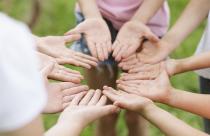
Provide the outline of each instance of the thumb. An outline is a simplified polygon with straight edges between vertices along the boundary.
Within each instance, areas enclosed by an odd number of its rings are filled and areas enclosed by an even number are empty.
[[[71,35],[76,34],[80,34],[84,33],[84,31],[82,23],[80,24],[79,24],[74,28],[65,33],[64,35]]]
[[[111,114],[118,113],[120,110],[120,108],[116,106],[112,105],[109,105],[101,107],[100,112],[100,118],[104,116],[110,115]]]
[[[73,34],[69,35],[63,36],[64,41],[67,43],[73,42],[80,39],[81,37],[81,35],[79,34]]]
[[[47,78],[48,76],[52,71],[54,67],[55,63],[49,63],[49,65],[48,65],[41,70],[41,73],[44,78]]]
[[[158,42],[159,40],[159,38],[152,32],[150,31],[152,30],[149,30],[145,32],[144,35],[145,38],[154,43]]]

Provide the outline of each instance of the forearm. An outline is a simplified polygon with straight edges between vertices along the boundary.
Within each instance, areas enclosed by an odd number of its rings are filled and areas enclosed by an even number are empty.
[[[89,18],[102,18],[102,17],[98,8],[97,3],[96,5],[96,0],[78,0],[79,5],[82,11],[82,12],[86,19]]]
[[[168,99],[167,97],[167,99],[165,101],[161,102],[171,106],[193,113],[210,119],[210,110],[209,106],[210,100],[210,95],[204,94],[197,94],[180,90],[176,89],[172,89]]]
[[[80,136],[80,134],[82,131],[82,126],[81,128],[80,124],[75,123],[70,125],[68,124],[69,125],[61,124],[57,124],[48,130],[45,134],[45,136]]]
[[[170,50],[172,50],[178,46],[202,21],[207,17],[210,7],[210,1],[208,0],[191,0],[178,20],[175,24],[163,38],[163,40],[167,41],[167,42],[172,44],[173,46],[169,47],[173,49]]]
[[[132,18],[131,20],[139,21],[145,24],[156,14],[158,10],[162,7],[165,0],[145,0],[140,7]]]
[[[176,66],[174,74],[182,73],[184,72],[196,70],[207,68],[210,68],[210,52],[205,52],[207,53],[203,53],[198,55],[183,59],[175,60],[176,62]]]
[[[143,111],[145,112],[140,112],[141,115],[149,121],[160,129],[165,135],[170,136],[206,136],[208,135],[204,133],[191,127],[182,121],[178,119],[169,113],[165,111],[154,105],[150,105]]]

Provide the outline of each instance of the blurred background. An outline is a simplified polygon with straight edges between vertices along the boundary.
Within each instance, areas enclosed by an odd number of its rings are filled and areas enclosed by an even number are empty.
[[[0,10],[15,18],[28,24],[31,29],[33,33],[39,36],[54,35],[61,35],[76,25],[74,14],[74,10],[75,0],[0,0]],[[205,21],[196,31],[191,34],[189,38],[184,41],[181,46],[172,53],[171,57],[176,59],[181,58],[187,57],[193,55],[200,38],[205,27]],[[198,85],[198,80],[196,74],[192,72],[181,74],[176,76],[171,79],[173,85],[177,88],[186,90],[194,92],[199,92]],[[183,120],[187,123],[194,127],[203,130],[202,119],[195,115],[160,104],[160,106],[168,111],[177,117]],[[190,0],[168,0],[170,6],[171,14],[171,25],[173,25],[188,2]],[[119,136],[127,136],[127,131],[126,126],[123,120],[123,116],[124,112],[122,112],[118,121],[117,129]],[[45,127],[47,129],[53,125],[56,121],[58,115],[43,115]],[[92,136],[94,129],[94,124],[92,124],[83,131],[82,136]],[[154,126],[150,125],[150,136],[162,136],[163,134]],[[81,69],[77,69],[81,71]]]

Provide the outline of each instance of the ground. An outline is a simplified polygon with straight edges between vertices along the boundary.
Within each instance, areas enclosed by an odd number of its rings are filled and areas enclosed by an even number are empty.
[[[42,13],[36,25],[33,29],[33,33],[34,33],[40,36],[51,35],[61,35],[68,30],[74,26],[75,26],[74,9],[75,0],[45,0],[41,2],[42,4]],[[8,5],[2,4],[2,0],[0,3],[0,11],[2,10],[8,12],[12,16],[20,20],[27,22],[30,18],[31,0],[11,0],[12,5]],[[187,57],[192,55],[198,43],[203,31],[205,27],[205,23],[203,23],[196,31],[192,33],[188,39],[184,41],[180,47],[174,51],[171,57],[176,59],[181,58]],[[189,73],[181,74],[176,76],[171,79],[173,85],[177,88],[186,90],[194,92],[199,92],[198,83],[196,74],[192,72],[187,72]],[[195,128],[202,129],[202,122],[201,118],[195,115],[179,110],[163,105],[159,105],[179,118],[183,120]],[[183,9],[187,4],[188,0],[169,0],[169,3],[171,11],[171,26],[180,14]],[[123,119],[123,111],[118,122],[117,129],[119,136],[126,136],[127,132]],[[45,115],[44,120],[45,128],[47,129],[53,125],[56,121],[58,115]],[[94,123],[84,130],[82,136],[92,136],[94,128]],[[150,128],[150,136],[161,136],[163,135],[158,129],[151,125]]]

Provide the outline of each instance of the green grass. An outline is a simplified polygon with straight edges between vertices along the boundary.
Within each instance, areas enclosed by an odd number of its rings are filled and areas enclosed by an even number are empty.
[[[33,30],[34,33],[41,36],[46,35],[61,35],[75,25],[74,10],[74,6],[75,0],[43,0],[42,3],[42,13],[39,19],[37,24]],[[0,2],[0,10],[3,10],[7,12],[12,16],[20,20],[27,22],[30,18],[31,0],[11,0],[13,5],[6,5]],[[181,46],[174,51],[171,57],[176,58],[183,58],[192,55],[196,48],[197,43],[198,43],[203,31],[205,24],[202,24],[198,29],[189,36],[189,38],[184,41]],[[171,79],[173,86],[180,89],[189,90],[193,92],[198,92],[198,82],[197,77],[192,71],[187,73],[181,74],[176,76]],[[183,120],[195,128],[202,129],[202,123],[201,118],[195,115],[179,110],[163,105],[159,105],[174,115]],[[189,0],[169,0],[170,7],[171,11],[171,24],[173,24]],[[123,118],[123,113],[121,113],[120,118],[117,125],[117,130],[120,136],[126,136],[127,132]],[[47,129],[53,125],[56,121],[58,115],[45,115],[44,120],[45,128]],[[94,123],[87,128],[83,132],[82,136],[92,136],[94,129]],[[150,128],[150,136],[159,136],[163,135],[158,129],[151,125]]]

